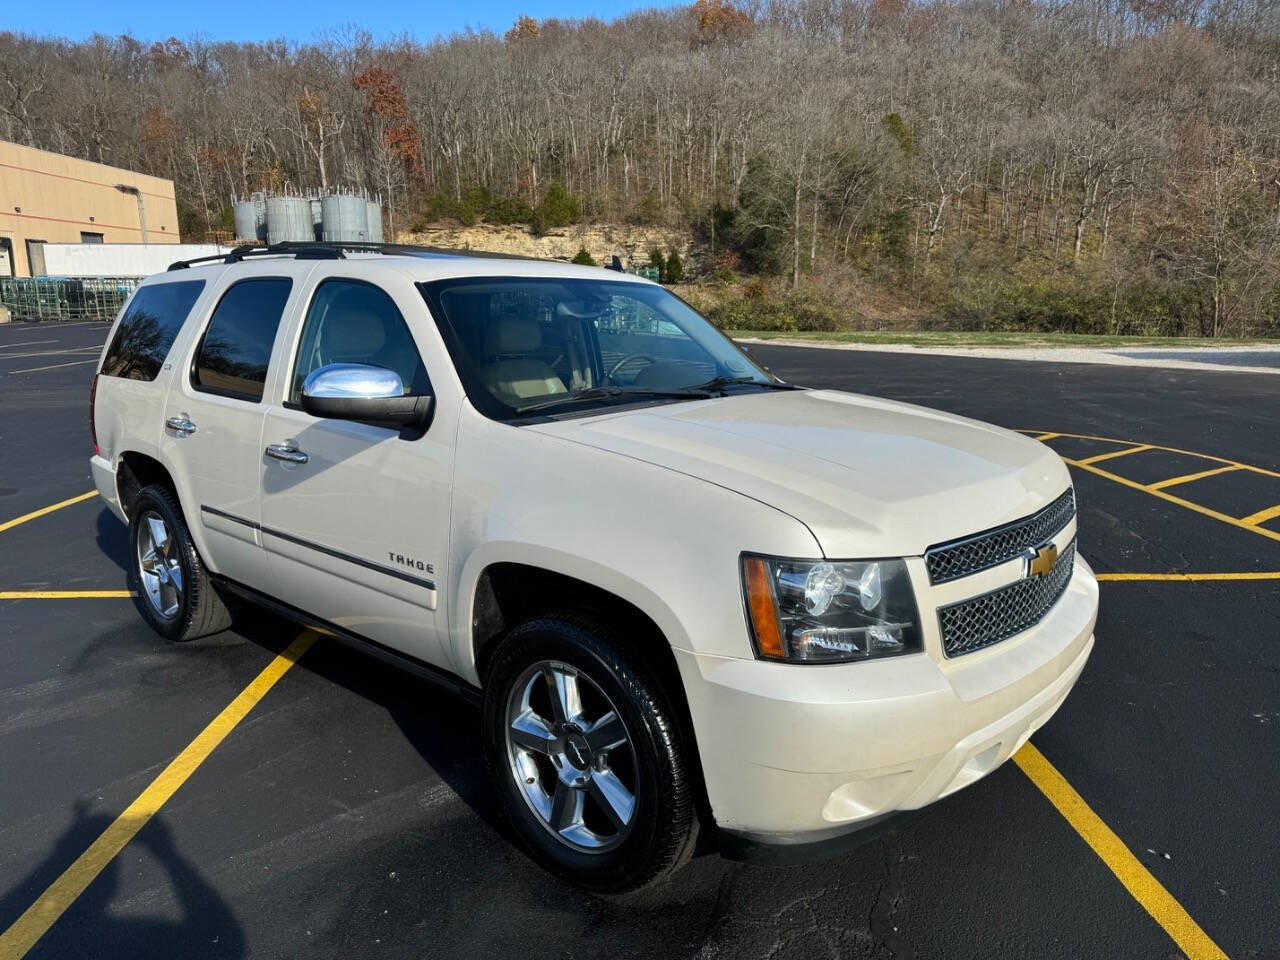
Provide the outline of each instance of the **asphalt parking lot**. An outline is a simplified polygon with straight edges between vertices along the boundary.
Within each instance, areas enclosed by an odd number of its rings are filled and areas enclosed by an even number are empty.
[[[15,524],[11,521],[89,492],[87,390],[105,325],[7,325],[0,337],[0,960],[23,955],[16,936],[37,902],[55,918],[28,957],[937,957],[1201,957],[1280,957],[1280,509],[1280,378],[1271,375],[1019,362],[761,346],[752,350],[785,379],[920,403],[1031,432],[1071,461],[1080,504],[1080,550],[1105,579],[1095,652],[1073,695],[1032,741],[1036,749],[858,851],[822,864],[784,869],[748,867],[703,855],[664,887],[615,900],[586,897],[553,881],[510,844],[488,792],[472,709],[413,679],[324,639],[315,642],[171,794],[155,797],[168,766],[298,637],[299,629],[261,614],[228,633],[186,645],[167,645],[145,627],[124,591],[127,533],[94,496]],[[121,823],[154,813],[117,855],[106,840]],[[64,876],[87,857],[100,869],[75,885]]]

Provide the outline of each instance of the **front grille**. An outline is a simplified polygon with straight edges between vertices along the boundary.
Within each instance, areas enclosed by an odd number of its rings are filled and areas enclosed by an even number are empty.
[[[979,596],[939,608],[939,619],[945,655],[952,657],[970,653],[1007,639],[1038,623],[1066,589],[1072,575],[1075,547],[1074,538],[1060,555],[1048,575],[1042,578],[1028,578]]]
[[[1036,513],[1003,526],[957,541],[930,547],[925,556],[931,584],[935,585],[963,577],[1014,559],[1028,549],[1043,544],[1065,527],[1075,514],[1076,507],[1072,488],[1068,488],[1060,497]]]

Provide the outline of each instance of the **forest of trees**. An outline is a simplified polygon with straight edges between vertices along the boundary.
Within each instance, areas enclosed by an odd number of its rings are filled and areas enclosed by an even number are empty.
[[[756,290],[817,297],[853,282],[893,293],[921,311],[978,325],[1130,333],[1280,336],[1280,7],[1275,0],[716,0],[699,0],[694,6],[634,13],[613,22],[519,20],[507,34],[469,33],[425,43],[408,38],[379,44],[355,30],[310,42],[224,43],[97,36],[81,42],[0,33],[0,137],[175,179],[186,239],[229,226],[228,198],[266,187],[356,185],[384,194],[395,230],[441,218],[521,222],[543,231],[577,220],[680,225],[696,237],[702,279],[755,278]]]

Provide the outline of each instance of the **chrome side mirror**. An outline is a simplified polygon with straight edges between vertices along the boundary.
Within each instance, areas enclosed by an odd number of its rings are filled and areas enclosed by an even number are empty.
[[[425,426],[430,417],[434,398],[430,395],[405,396],[402,381],[398,374],[385,368],[362,364],[340,363],[322,366],[311,372],[304,382],[301,400],[302,408],[312,416],[403,426]]]

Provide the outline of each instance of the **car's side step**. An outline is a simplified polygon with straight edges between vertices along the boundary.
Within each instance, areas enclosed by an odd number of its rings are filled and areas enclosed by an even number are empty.
[[[215,579],[219,586],[249,602],[287,619],[335,639],[391,665],[407,671],[458,696],[477,707],[481,702],[481,691],[457,675],[400,652],[327,621],[312,616],[286,603],[233,580],[219,577]]]

